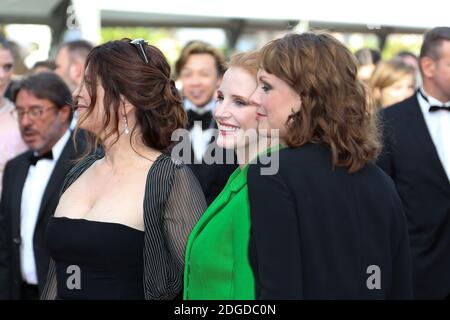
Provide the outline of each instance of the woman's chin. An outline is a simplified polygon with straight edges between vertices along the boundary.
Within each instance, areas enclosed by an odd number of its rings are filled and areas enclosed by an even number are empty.
[[[225,149],[234,149],[236,145],[236,139],[233,137],[228,136],[220,134],[219,135],[217,140],[217,144],[220,148]]]

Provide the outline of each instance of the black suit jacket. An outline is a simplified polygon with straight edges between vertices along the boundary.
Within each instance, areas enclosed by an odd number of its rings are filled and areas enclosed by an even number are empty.
[[[450,184],[430,135],[418,102],[417,94],[397,104],[382,111],[382,115],[384,130],[384,151],[379,159],[378,164],[394,181],[404,207],[408,222],[412,254],[415,297],[421,299],[441,299],[450,296]]]
[[[222,159],[224,159],[224,163],[218,163],[208,164],[203,159],[201,163],[194,163],[194,152],[191,146],[191,162],[187,164],[188,166],[193,172],[197,178],[201,186],[208,205],[210,205],[223,189],[227,182],[230,176],[238,166],[236,156],[233,154],[233,163],[225,163],[225,159],[227,159],[226,153],[234,153],[232,150],[226,150],[219,148],[215,142],[216,136],[212,136],[209,147],[207,148],[213,150],[212,155],[214,156],[216,150],[222,153]],[[212,121],[211,128],[217,129],[217,125],[213,118]],[[189,131],[192,128],[188,128]]]
[[[249,248],[250,261],[255,275],[257,299],[406,299],[412,298],[411,270],[407,226],[401,203],[392,180],[374,164],[368,164],[358,172],[349,175],[346,168],[338,167],[333,169],[331,163],[331,151],[324,145],[308,144],[294,149],[283,149],[278,153],[274,153],[273,158],[279,156],[279,171],[273,175],[260,175],[261,164],[251,165],[248,172],[248,185],[251,215],[251,234]]]
[[[227,182],[230,176],[234,171],[238,167],[236,159],[234,155],[234,164],[219,164],[221,163],[208,164],[203,161],[199,165],[192,162],[187,166],[192,170],[199,182],[201,186],[206,200],[208,205],[210,205],[223,189]],[[217,152],[221,152],[224,154],[223,159],[225,159],[225,153],[229,150],[224,150],[219,148]]]
[[[0,298],[5,299],[20,299],[20,288],[22,281],[20,262],[20,247],[21,243],[20,222],[21,200],[23,187],[30,167],[29,158],[31,151],[27,151],[8,162],[5,168],[3,182],[2,196],[0,206]],[[71,138],[64,148],[62,153],[55,166],[48,183],[45,187],[34,235],[34,248],[39,290],[41,293],[45,282],[49,265],[50,257],[44,239],[44,235],[49,217],[53,215],[58,203],[61,189],[66,174],[72,166],[75,155],[74,147]]]

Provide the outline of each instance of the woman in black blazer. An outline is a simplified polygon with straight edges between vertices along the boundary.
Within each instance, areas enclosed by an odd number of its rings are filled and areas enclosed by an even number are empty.
[[[249,251],[250,258],[256,281],[257,299],[407,299],[412,298],[410,259],[406,222],[400,200],[390,179],[372,162],[379,152],[380,146],[376,122],[369,112],[364,89],[357,79],[357,68],[351,52],[330,35],[305,33],[300,35],[291,34],[267,44],[261,51],[261,68],[258,74],[258,88],[251,98],[259,105],[258,116],[260,133],[267,132],[278,134],[283,148],[271,155],[272,162],[279,161],[279,170],[273,175],[262,174],[263,165],[259,164],[250,167],[248,177],[252,230]]]

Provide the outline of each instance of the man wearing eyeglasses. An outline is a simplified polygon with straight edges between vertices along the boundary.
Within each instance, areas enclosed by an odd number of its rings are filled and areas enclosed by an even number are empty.
[[[2,199],[0,203],[0,299],[37,299],[45,282],[50,259],[44,240],[44,234],[49,217],[53,215],[58,202],[59,195],[65,176],[73,163],[72,160],[76,157],[69,127],[72,115],[70,91],[62,79],[54,73],[45,72],[33,75],[21,82],[12,94],[16,107],[12,113],[18,121],[22,137],[30,150],[18,156],[7,163],[5,169],[3,183]]]
[[[14,108],[14,104],[9,99],[4,96],[10,83],[13,73],[14,58],[8,43],[5,39],[0,37],[0,195],[1,193],[1,184],[4,167],[7,161],[17,155],[25,151],[27,148],[21,137],[17,121],[12,116],[10,113]]]

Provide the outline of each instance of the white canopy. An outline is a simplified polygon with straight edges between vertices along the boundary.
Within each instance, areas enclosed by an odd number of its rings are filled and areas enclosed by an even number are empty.
[[[295,26],[299,22],[307,22],[310,28],[324,28],[333,31],[371,32],[386,33],[398,32],[405,33],[420,33],[429,28],[437,26],[450,26],[450,2],[439,0],[338,0],[277,0],[273,1],[217,0],[150,0],[72,0],[83,38],[96,43],[100,40],[100,25],[135,26],[212,27],[224,28],[237,34],[247,30],[262,30],[285,29]],[[70,23],[71,12],[67,13],[68,0],[0,0],[0,23],[48,24],[57,30]]]

